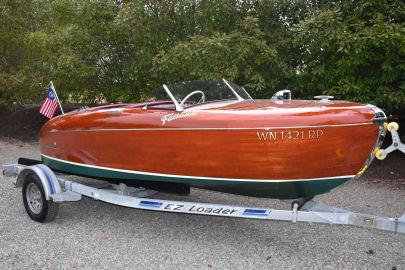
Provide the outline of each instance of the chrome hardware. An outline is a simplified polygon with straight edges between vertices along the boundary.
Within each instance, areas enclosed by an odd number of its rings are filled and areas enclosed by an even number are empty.
[[[121,114],[123,113],[123,109],[113,109],[105,111],[106,114]]]
[[[82,106],[84,107],[80,107],[78,110],[78,111],[82,111],[87,109],[90,107],[86,106]]]
[[[366,106],[373,110],[375,114],[374,118],[372,119],[373,123],[374,123],[380,126],[385,125],[383,124],[387,122],[387,118],[385,114],[382,110],[375,106],[370,104],[367,104]]]
[[[273,95],[271,99],[274,101],[279,100],[283,100],[290,101],[291,99],[291,91],[286,89],[282,90],[281,90],[277,92]]]
[[[314,96],[314,99],[320,100],[321,102],[325,102],[331,100],[329,99],[334,99],[334,96],[326,95],[316,95],[318,96]]]

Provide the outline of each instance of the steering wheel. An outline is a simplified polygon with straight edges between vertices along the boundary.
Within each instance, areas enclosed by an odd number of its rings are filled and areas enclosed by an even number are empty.
[[[202,102],[205,102],[205,95],[202,91],[198,90],[197,90],[195,91],[194,91],[189,94],[183,99],[179,105],[182,107],[183,107],[184,103],[192,96],[196,94],[201,94],[201,99],[196,103],[198,104]]]

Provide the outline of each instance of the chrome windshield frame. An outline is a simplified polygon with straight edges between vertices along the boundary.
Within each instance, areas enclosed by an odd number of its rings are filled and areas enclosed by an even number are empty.
[[[238,94],[237,93],[231,86],[227,81],[226,79],[222,78],[222,79],[224,82],[231,90],[237,98],[239,101],[243,101],[244,99]]]
[[[187,108],[185,108],[179,104],[179,103],[171,92],[167,85],[163,83],[163,87],[165,91],[170,98],[173,102],[175,106],[176,111],[181,112],[185,110]],[[235,97],[237,101],[244,101],[245,99],[240,96],[233,88],[228,82],[226,79],[222,78],[222,80],[229,89],[231,90]],[[243,88],[242,88],[246,93],[249,98],[252,99],[248,92]],[[218,101],[220,101],[219,99]]]
[[[180,105],[174,97],[170,91],[166,84],[163,84],[163,87],[166,92],[175,105],[176,111],[180,111],[178,112],[184,111],[184,107],[183,109],[181,105],[180,107]]]

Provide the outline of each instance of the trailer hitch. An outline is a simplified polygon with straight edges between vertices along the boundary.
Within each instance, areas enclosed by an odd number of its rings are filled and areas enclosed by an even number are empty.
[[[396,150],[398,150],[404,153],[405,153],[405,144],[401,142],[398,132],[399,127],[398,123],[394,122],[390,122],[389,124],[385,123],[384,128],[390,132],[392,139],[392,143],[388,148],[384,149],[376,148],[374,153],[377,159],[381,160],[385,159],[388,154]]]

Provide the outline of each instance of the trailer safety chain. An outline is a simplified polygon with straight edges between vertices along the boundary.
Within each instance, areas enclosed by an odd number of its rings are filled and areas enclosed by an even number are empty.
[[[399,127],[398,123],[394,122],[389,122],[391,123],[384,123],[384,128],[390,132],[392,139],[392,143],[388,148],[384,149],[376,148],[374,153],[377,159],[381,160],[385,159],[388,154],[396,150],[398,150],[404,153],[405,153],[405,144],[401,142],[398,132]]]

